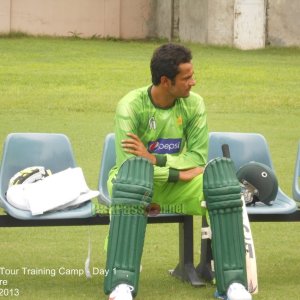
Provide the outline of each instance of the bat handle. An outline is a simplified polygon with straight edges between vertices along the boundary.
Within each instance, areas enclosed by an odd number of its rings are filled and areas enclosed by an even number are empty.
[[[230,158],[230,154],[229,145],[227,144],[223,144],[222,147],[222,152],[224,157],[229,158]]]

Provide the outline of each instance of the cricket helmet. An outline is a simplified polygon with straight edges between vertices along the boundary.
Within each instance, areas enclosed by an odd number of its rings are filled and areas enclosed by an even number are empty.
[[[18,172],[11,178],[9,182],[9,186],[20,184],[31,183],[41,180],[46,177],[50,175],[51,175],[51,171],[41,166],[32,166],[34,167],[29,167]]]
[[[278,182],[276,176],[274,172],[271,168],[264,164],[257,162],[252,161],[245,164],[238,170],[236,175],[238,179],[246,190],[250,191],[251,196],[247,204],[254,204],[257,202],[261,202],[267,205],[271,205],[275,199],[278,191]]]

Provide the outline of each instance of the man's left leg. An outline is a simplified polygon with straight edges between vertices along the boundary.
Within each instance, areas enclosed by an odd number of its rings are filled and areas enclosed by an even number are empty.
[[[229,159],[222,158],[218,158],[208,163],[205,169],[203,183],[204,194],[209,214],[212,233],[212,246],[218,294],[225,299],[232,300],[252,300],[251,294],[247,291],[247,282],[245,248],[243,228],[241,190],[240,185],[235,173],[233,162]]]

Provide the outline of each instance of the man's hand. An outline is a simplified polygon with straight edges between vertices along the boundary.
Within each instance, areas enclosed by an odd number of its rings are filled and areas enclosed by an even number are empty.
[[[156,159],[155,155],[149,153],[148,151],[142,142],[137,135],[131,133],[127,133],[127,135],[131,138],[123,140],[122,140],[121,144],[125,152],[130,153],[136,156],[143,157],[147,159],[154,165],[156,164]]]
[[[196,177],[204,172],[204,168],[200,167],[197,167],[192,169],[180,171],[179,174],[179,180],[184,181],[189,181]]]

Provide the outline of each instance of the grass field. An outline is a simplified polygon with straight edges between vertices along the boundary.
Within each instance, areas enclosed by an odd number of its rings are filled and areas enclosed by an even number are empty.
[[[1,37],[0,45],[0,142],[11,132],[59,132],[67,134],[71,140],[78,165],[82,167],[90,188],[96,188],[97,184],[103,141],[106,134],[113,131],[113,118],[116,105],[119,99],[130,90],[150,83],[149,59],[153,51],[161,42],[129,42],[100,40]],[[300,138],[300,50],[296,48],[282,49],[275,48],[253,51],[240,51],[236,49],[189,44],[194,54],[193,60],[197,82],[194,90],[203,96],[206,104],[210,131],[260,132],[267,138],[280,186],[290,196],[297,145]],[[104,240],[108,229],[107,225],[93,227],[15,228],[0,229],[1,238],[0,249],[0,292],[5,289],[19,289],[20,295],[8,298],[35,299],[106,299],[102,291],[103,275],[95,272],[105,268]],[[299,239],[300,223],[253,223],[252,228],[256,246],[258,264],[260,291],[253,299],[264,300],[300,299]],[[175,267],[178,256],[177,224],[148,226],[144,252],[139,294],[137,299],[149,300],[160,299],[213,299],[214,286],[198,289],[170,277],[167,270]],[[68,274],[68,271],[83,269],[87,251],[89,234],[92,241],[91,267],[95,274],[90,280],[76,274]],[[195,263],[199,262],[200,218],[195,219]],[[55,270],[53,275],[33,274],[37,270]],[[3,280],[9,281],[4,286]]]

